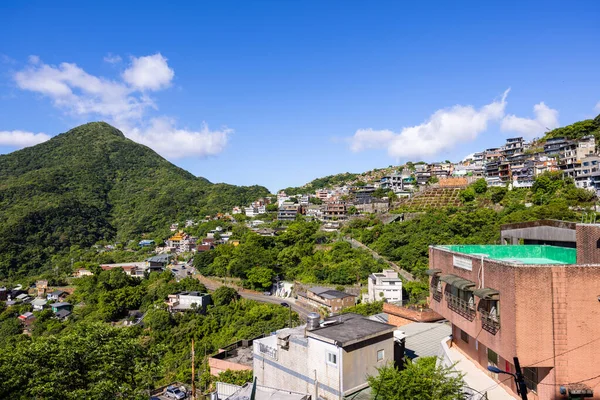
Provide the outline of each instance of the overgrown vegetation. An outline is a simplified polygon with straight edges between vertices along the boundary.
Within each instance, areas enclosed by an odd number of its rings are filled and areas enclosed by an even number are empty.
[[[210,354],[236,340],[251,338],[285,327],[289,322],[289,310],[279,306],[240,299],[228,289],[220,290],[214,306],[209,306],[205,315],[194,311],[172,314],[167,311],[164,302],[167,294],[182,290],[206,290],[199,282],[190,278],[175,282],[169,272],[151,274],[150,278],[142,281],[127,276],[120,268],[76,280],[76,292],[67,299],[76,305],[70,320],[63,322],[54,319],[51,311],[34,312],[36,319],[33,323],[31,336],[24,335],[16,317],[20,313],[30,310],[30,305],[13,306],[7,309],[0,309],[0,398],[21,399],[39,398],[50,399],[101,399],[112,398],[147,399],[147,389],[176,381],[189,382],[191,375],[190,339],[195,338],[197,352],[196,367],[198,371],[206,370],[205,359],[199,354]],[[134,326],[123,326],[131,310],[140,310],[145,316]],[[200,385],[205,388],[212,380],[205,373]],[[236,383],[248,377],[236,374]],[[295,313],[292,318],[297,322],[298,318]],[[105,322],[116,323],[113,327]]]
[[[246,232],[237,246],[227,244],[217,247],[214,251],[197,255],[194,259],[194,265],[202,275],[243,278],[246,286],[253,289],[262,290],[271,287],[273,278],[278,274],[281,279],[294,280],[310,283],[325,283],[345,285],[364,282],[370,273],[378,272],[385,268],[386,264],[373,258],[366,250],[352,248],[350,244],[344,241],[333,241],[331,235],[319,231],[319,222],[307,222],[300,219],[288,225],[286,231],[275,237],[262,237],[252,232]]]

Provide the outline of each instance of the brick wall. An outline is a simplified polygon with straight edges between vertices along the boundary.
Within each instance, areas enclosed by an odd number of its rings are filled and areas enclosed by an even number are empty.
[[[600,264],[600,224],[577,224],[576,229],[577,255],[577,264]]]
[[[443,317],[432,310],[428,308],[424,309],[413,309],[389,303],[384,303],[383,310],[388,316],[388,323],[397,326],[402,326],[414,322],[435,322],[444,319]]]

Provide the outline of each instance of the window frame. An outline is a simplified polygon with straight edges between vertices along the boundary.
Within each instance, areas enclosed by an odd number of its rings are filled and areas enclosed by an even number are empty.
[[[537,393],[537,387],[539,383],[539,368],[535,367],[523,367],[522,370],[524,380],[527,387],[530,391]]]
[[[326,354],[326,363],[330,365],[335,366],[337,367],[338,363],[338,354],[335,353],[330,351],[327,351]],[[331,361],[332,357],[334,361]]]
[[[378,349],[376,355],[377,353],[377,362],[383,362],[385,359],[385,350],[383,349]],[[381,353],[381,357],[380,359],[380,355]]]

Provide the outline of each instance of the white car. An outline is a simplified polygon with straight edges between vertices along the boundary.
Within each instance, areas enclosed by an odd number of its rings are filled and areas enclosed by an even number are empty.
[[[186,395],[185,393],[178,388],[173,386],[168,386],[165,392],[165,396],[178,400],[185,399]]]

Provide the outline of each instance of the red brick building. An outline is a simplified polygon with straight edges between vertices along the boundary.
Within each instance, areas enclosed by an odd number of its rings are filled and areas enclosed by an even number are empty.
[[[534,245],[476,245],[430,246],[430,307],[452,323],[452,345],[485,370],[490,365],[514,373],[513,357],[518,357],[530,391],[527,399],[554,399],[569,398],[561,393],[561,388],[572,395],[582,390],[600,400],[600,293],[600,225],[577,224],[577,249]],[[495,379],[516,395],[516,389],[510,376],[488,373]]]

